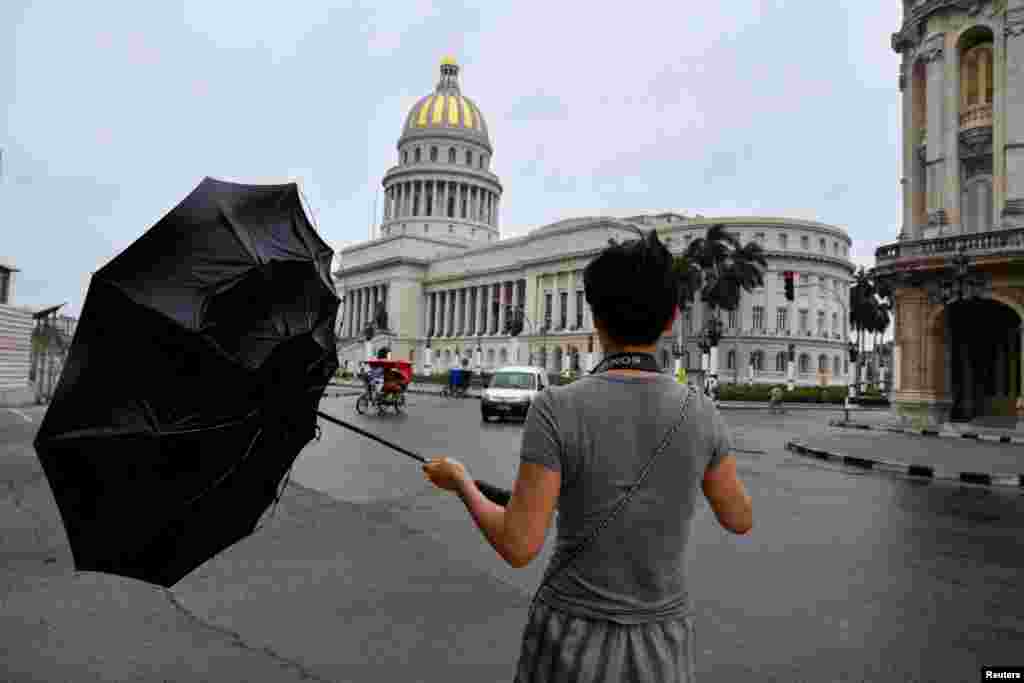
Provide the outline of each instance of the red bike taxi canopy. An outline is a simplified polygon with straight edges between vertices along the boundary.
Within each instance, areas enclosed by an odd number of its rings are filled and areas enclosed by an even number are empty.
[[[371,359],[365,362],[371,367],[376,368],[381,368],[385,370],[391,369],[397,371],[403,376],[405,383],[411,382],[413,375],[413,369],[410,361],[400,360],[389,360]]]

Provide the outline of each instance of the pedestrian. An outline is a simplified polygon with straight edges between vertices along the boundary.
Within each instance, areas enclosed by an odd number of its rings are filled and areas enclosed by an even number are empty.
[[[783,392],[780,386],[774,386],[770,393],[770,405],[772,413],[784,413],[782,402]]]
[[[679,313],[677,281],[672,271],[672,257],[653,231],[639,239],[607,247],[584,271],[585,294],[605,356],[592,373],[569,385],[545,387],[533,400],[524,427],[517,479],[509,503],[503,507],[484,499],[464,465],[455,460],[437,457],[424,466],[426,476],[437,486],[458,494],[487,541],[510,566],[527,566],[540,552],[556,506],[559,510],[554,554],[532,604],[523,635],[515,680],[520,683],[572,680],[594,682],[691,682],[695,680],[695,618],[689,596],[698,592],[686,579],[685,560],[699,490],[703,491],[720,525],[733,533],[746,534],[752,527],[751,500],[737,475],[729,431],[718,411],[704,393],[661,372],[655,353],[657,340],[670,330]],[[630,503],[638,492],[643,503]]]

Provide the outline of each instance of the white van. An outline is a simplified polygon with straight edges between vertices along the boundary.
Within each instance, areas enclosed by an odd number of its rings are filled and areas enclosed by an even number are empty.
[[[532,402],[537,393],[549,385],[546,373],[542,368],[529,366],[506,366],[495,371],[491,377],[488,385],[483,391],[481,398],[481,413],[483,422],[487,422],[491,416],[498,416],[500,420],[510,416],[525,418]]]

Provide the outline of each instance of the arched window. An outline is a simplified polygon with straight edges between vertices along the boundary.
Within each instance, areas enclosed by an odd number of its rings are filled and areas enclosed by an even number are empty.
[[[784,351],[779,351],[776,356],[776,371],[781,372],[785,372],[787,368],[788,354]]]
[[[730,350],[727,355],[727,370],[736,370],[736,350]]]
[[[437,161],[438,153],[438,149],[435,145],[435,147],[431,147],[430,154],[430,160],[431,162],[435,162]]]
[[[415,150],[414,155],[414,159],[415,163],[419,163],[421,160],[421,148],[417,147]]]
[[[449,148],[449,157],[448,161],[453,164],[456,163],[456,152],[455,148]]]
[[[466,165],[472,166],[472,152],[468,150],[465,153]]]
[[[833,374],[838,377],[841,373],[841,362],[839,356],[835,356],[833,360]]]
[[[824,354],[820,354],[818,360],[818,370],[823,373],[828,372],[828,357]]]
[[[802,373],[806,373],[810,372],[810,356],[806,353],[800,355],[799,362],[799,371]]]
[[[763,371],[763,351],[757,350],[752,353],[751,358],[751,364],[755,371]]]

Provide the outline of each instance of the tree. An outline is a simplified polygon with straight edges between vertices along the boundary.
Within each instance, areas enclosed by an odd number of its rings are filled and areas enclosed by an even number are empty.
[[[727,231],[725,224],[714,224],[708,230],[705,236],[695,239],[687,248],[683,256],[697,268],[701,275],[700,296],[711,310],[711,317],[716,331],[721,328],[720,310],[734,311],[739,306],[741,295],[763,285],[763,276],[767,263],[762,247],[757,242],[749,242],[743,246],[735,235]],[[711,337],[711,374],[717,374],[717,334]]]
[[[857,337],[858,359],[854,364],[854,381],[859,382],[859,367],[862,361],[867,334],[873,334],[876,342],[879,335],[883,334],[891,322],[892,297],[893,293],[891,287],[887,282],[877,279],[862,267],[855,274],[854,284],[850,291],[850,300],[849,315],[851,328],[855,331]]]
[[[679,294],[678,305],[680,312],[680,327],[679,343],[680,351],[685,349],[685,337],[686,331],[683,319],[686,310],[693,302],[701,287],[703,277],[702,272],[696,262],[683,255],[673,257],[673,270],[679,282]]]

